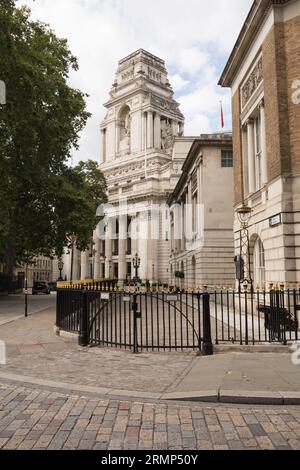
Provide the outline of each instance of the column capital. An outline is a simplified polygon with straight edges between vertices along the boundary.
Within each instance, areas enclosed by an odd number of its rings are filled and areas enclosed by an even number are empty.
[[[254,118],[251,117],[247,119],[245,123],[247,126],[250,126],[254,124]]]

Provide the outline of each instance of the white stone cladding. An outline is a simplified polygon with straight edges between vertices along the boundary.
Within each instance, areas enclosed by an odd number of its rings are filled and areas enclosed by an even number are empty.
[[[190,203],[192,195],[197,198],[197,204],[202,205],[203,215],[197,229],[197,236],[203,231],[203,238],[202,243],[189,243],[185,240],[176,240],[174,227],[171,231],[170,284],[180,287],[197,288],[204,286],[233,286],[235,281],[233,229],[233,172],[233,167],[222,167],[221,158],[223,149],[232,153],[232,140],[230,134],[214,134],[199,137],[195,140],[184,165],[182,175],[173,193],[168,200],[172,212],[175,205]],[[187,227],[192,224],[192,216],[185,214],[181,219],[181,227],[187,223]],[[184,279],[176,278],[175,272],[184,272]]]
[[[168,77],[164,61],[141,49],[119,61],[116,78],[110,93],[110,99],[105,105],[107,112],[105,119],[101,124],[102,146],[101,168],[107,180],[108,188],[108,202],[112,207],[106,214],[111,216],[120,203],[127,202],[131,209],[129,215],[132,223],[138,226],[137,240],[132,240],[131,253],[125,252],[127,243],[111,241],[111,234],[106,230],[106,257],[100,256],[99,263],[105,263],[105,275],[110,278],[115,277],[112,271],[118,264],[118,277],[121,282],[128,276],[128,264],[132,263],[133,256],[138,253],[141,259],[139,274],[143,281],[158,282],[169,282],[169,256],[170,244],[164,232],[161,217],[159,225],[159,239],[153,241],[151,233],[153,223],[150,213],[152,205],[165,205],[168,196],[175,186],[180,176],[180,170],[194,138],[183,138],[184,118],[179,109],[179,105],[173,98],[173,93]],[[114,247],[118,243],[118,253],[114,256]],[[82,279],[87,274],[82,271],[81,275]],[[147,237],[141,234],[147,230]]]

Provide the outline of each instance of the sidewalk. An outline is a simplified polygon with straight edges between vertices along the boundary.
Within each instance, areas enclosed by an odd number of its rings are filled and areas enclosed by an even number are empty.
[[[25,296],[22,294],[12,294],[0,297],[0,326],[14,321],[23,318],[25,314]],[[31,315],[47,310],[50,307],[54,307],[56,298],[55,294],[51,294],[50,296],[28,296],[28,314]]]
[[[135,355],[128,351],[105,348],[81,348],[76,344],[55,336],[53,328],[55,316],[53,309],[0,326],[0,339],[6,342],[8,359],[6,366],[0,366],[0,379],[38,385],[43,387],[91,394],[99,396],[112,397],[140,398],[156,400],[182,400],[206,402],[288,405],[300,405],[300,366],[293,365],[288,348],[285,353],[278,352],[262,353],[248,353],[238,352],[217,354],[211,357],[198,357],[193,353],[144,353]]]

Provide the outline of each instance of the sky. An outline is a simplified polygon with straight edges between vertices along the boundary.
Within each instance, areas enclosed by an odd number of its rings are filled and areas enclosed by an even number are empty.
[[[171,84],[186,120],[185,135],[195,136],[205,133],[220,131],[220,99],[223,103],[226,130],[231,130],[231,108],[230,91],[217,86],[220,76],[250,8],[253,0],[19,0],[18,5],[28,5],[31,9],[33,18],[48,23],[58,36],[68,39],[70,49],[79,61],[79,71],[71,73],[69,79],[70,85],[88,94],[87,107],[92,114],[81,136],[79,150],[73,152],[72,161],[74,165],[80,160],[100,160],[100,123],[106,114],[103,105],[108,99],[108,93],[114,81],[118,61],[138,49],[142,48],[165,60]]]

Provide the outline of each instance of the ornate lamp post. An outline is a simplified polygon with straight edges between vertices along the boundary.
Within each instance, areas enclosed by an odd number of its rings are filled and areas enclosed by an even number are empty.
[[[73,273],[74,255],[74,249],[76,241],[76,236],[75,234],[71,234],[68,238],[69,242],[69,249],[71,249],[71,265],[70,280],[71,286],[73,282]]]
[[[137,253],[133,259],[133,266],[135,270],[135,276],[133,280],[135,284],[138,284],[140,281],[138,274],[138,269],[139,269],[141,264],[141,260]]]
[[[249,238],[249,232],[248,230],[250,218],[251,220],[252,209],[244,203],[240,208],[239,207],[236,211],[239,221],[241,225],[240,234],[240,254],[239,259],[235,262],[237,262],[239,278],[239,288],[241,289],[242,284],[246,285],[250,285],[252,291],[253,285],[253,281],[251,271],[250,249]]]
[[[62,271],[64,267],[64,263],[62,259],[63,258],[59,258],[58,263],[58,268],[60,273],[58,281],[62,281],[63,280],[62,277]]]
[[[96,249],[92,249],[90,257],[91,261],[91,277],[94,282],[95,272],[95,259],[97,252],[97,250]]]

